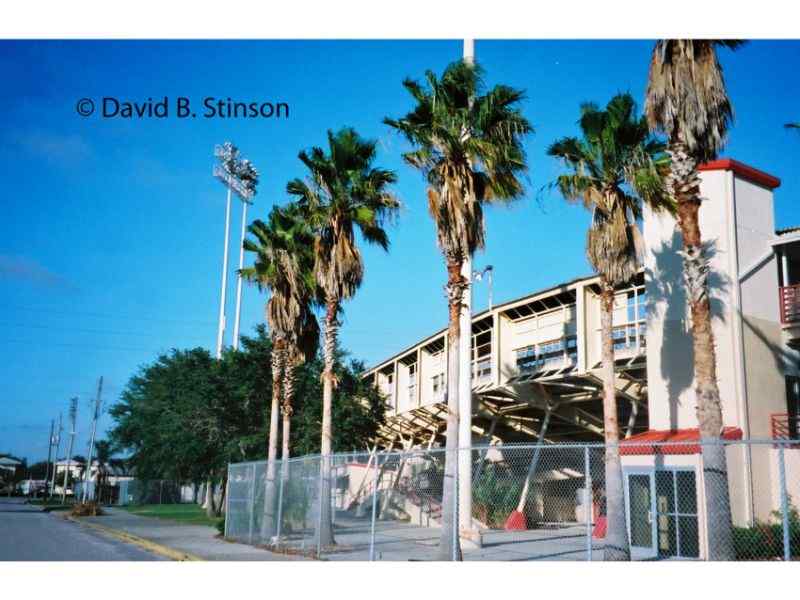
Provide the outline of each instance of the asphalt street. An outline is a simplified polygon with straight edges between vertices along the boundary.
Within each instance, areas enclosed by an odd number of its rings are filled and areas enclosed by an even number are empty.
[[[0,561],[151,561],[164,559],[137,547],[104,535],[98,532],[61,518],[58,513],[47,513],[40,511],[38,507],[27,505],[22,498],[0,498]]]

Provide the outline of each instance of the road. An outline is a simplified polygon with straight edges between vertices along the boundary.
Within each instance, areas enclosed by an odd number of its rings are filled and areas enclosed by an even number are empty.
[[[44,513],[37,508],[24,503],[24,498],[0,498],[0,561],[151,561],[163,559],[140,548],[120,541],[59,517],[57,513]]]

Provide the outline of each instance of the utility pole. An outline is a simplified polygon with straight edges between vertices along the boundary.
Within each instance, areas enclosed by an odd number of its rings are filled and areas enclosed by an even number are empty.
[[[65,504],[66,500],[66,494],[71,468],[71,460],[73,449],[74,438],[76,434],[77,403],[79,398],[73,397],[70,401],[69,415],[70,423],[70,435],[67,455],[66,470],[63,481],[62,498],[62,504]]]
[[[474,281],[482,281],[484,276],[488,278],[488,309],[491,311],[493,307],[493,265],[488,265],[481,271],[473,271],[473,277]]]
[[[462,279],[466,284],[460,316],[460,329],[461,333],[459,351],[460,358],[459,379],[459,445],[461,449],[458,454],[458,509],[459,519],[458,528],[462,536],[472,531],[472,452],[463,449],[471,447],[472,435],[472,388],[471,384],[472,358],[472,329],[471,316],[472,294],[472,259],[468,254],[464,259],[461,272]],[[463,42],[463,59],[465,63],[474,64],[474,40],[466,38]]]
[[[225,142],[222,146],[215,146],[214,155],[220,162],[213,167],[213,175],[226,185],[227,193],[223,258],[216,352],[216,358],[221,359],[226,323],[226,316],[225,311],[226,301],[230,228],[231,197],[234,192],[246,203],[243,212],[242,237],[244,237],[246,213],[246,205],[255,193],[255,187],[258,181],[258,173],[249,161],[238,158],[240,154],[238,148],[230,142]],[[235,320],[234,347],[238,349],[238,329],[241,287],[241,280],[237,288],[237,312]],[[240,269],[243,262],[243,247],[240,251]]]
[[[54,419],[51,419],[51,423],[49,436],[48,440],[48,456],[46,465],[45,484],[45,494],[49,499],[50,493],[47,484],[49,480],[50,474],[50,470],[51,456],[55,424]]]
[[[58,428],[55,434],[55,454],[53,462],[53,471],[51,476],[52,478],[50,485],[51,491],[55,492],[56,477],[57,473],[58,456],[60,448],[61,434],[63,430],[62,421],[62,415],[63,414],[59,413]]]
[[[84,475],[84,484],[82,492],[82,502],[85,503],[88,497],[88,486],[90,478],[96,431],[97,422],[100,414],[102,388],[103,384],[103,377],[101,376],[98,382],[97,394],[93,413],[91,431],[89,450],[86,467]]]

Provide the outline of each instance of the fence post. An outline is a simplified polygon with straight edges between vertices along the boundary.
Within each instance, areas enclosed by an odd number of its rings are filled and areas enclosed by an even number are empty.
[[[288,477],[288,463],[285,458],[281,462],[280,480],[279,487],[277,520],[276,537],[276,544],[280,544],[281,531],[282,511],[283,495],[284,479]],[[283,477],[285,473],[286,477]]]
[[[789,511],[784,452],[785,445],[780,443],[778,456],[779,462],[779,479],[781,502],[783,539],[784,561],[791,561],[790,535],[789,526]]]
[[[321,555],[321,535],[323,507],[323,495],[324,482],[323,478],[324,470],[324,462],[322,454],[320,454],[319,461],[320,461],[319,478],[319,483],[318,500],[317,504],[318,508],[317,530],[316,534],[317,540],[317,559],[319,559]]]
[[[226,494],[226,502],[228,505],[226,509],[224,524],[224,537],[228,539],[229,531],[230,517],[230,512],[229,508],[230,498],[229,494]],[[228,462],[227,469],[227,477],[228,485],[230,485],[230,480],[231,466]]]
[[[375,561],[375,542],[376,520],[377,499],[379,482],[379,470],[380,454],[376,454],[374,468],[372,505],[371,524],[370,538],[369,561]]]
[[[249,528],[248,539],[250,544],[253,544],[254,528],[255,504],[256,474],[257,463],[252,463],[252,474],[249,492]]]
[[[587,561],[592,561],[592,529],[593,497],[591,472],[590,451],[590,446],[584,446],[585,462],[585,489],[584,504],[586,508],[586,539]]]
[[[458,561],[458,551],[457,551],[459,540],[459,517],[458,510],[459,506],[458,485],[459,480],[458,471],[459,450],[457,448],[454,464],[456,466],[454,470],[453,507],[452,513],[453,523],[452,556],[453,561]]]
[[[163,480],[160,480],[159,502],[159,504],[160,506],[163,502]]]

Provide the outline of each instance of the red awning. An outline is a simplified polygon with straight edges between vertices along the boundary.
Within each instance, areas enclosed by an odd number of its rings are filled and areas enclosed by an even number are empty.
[[[696,454],[700,452],[700,444],[691,444],[700,440],[699,428],[691,429],[667,430],[650,430],[633,436],[625,440],[620,441],[620,455],[681,454]],[[723,440],[742,440],[742,430],[737,427],[725,427],[722,436]]]

